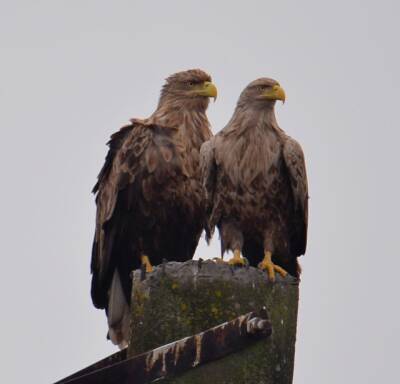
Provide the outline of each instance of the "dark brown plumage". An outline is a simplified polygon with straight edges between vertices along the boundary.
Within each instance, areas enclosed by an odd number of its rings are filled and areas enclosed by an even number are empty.
[[[275,271],[282,272],[279,266],[295,276],[299,274],[297,257],[305,253],[307,237],[308,203],[308,192],[305,164],[302,150],[299,144],[280,129],[276,121],[274,107],[276,100],[285,100],[284,92],[277,82],[271,79],[263,78],[250,83],[241,94],[232,118],[224,129],[201,147],[201,165],[209,212],[207,231],[209,239],[215,226],[218,227],[221,239],[222,254],[227,250],[235,251],[234,263],[241,263],[239,256],[242,252],[252,266],[262,262],[261,268],[267,269],[272,280]],[[272,253],[272,260],[278,267],[269,262]]]
[[[202,144],[212,136],[206,114],[209,97],[216,97],[216,90],[209,75],[200,70],[190,70],[170,76],[163,87],[157,109],[147,120],[132,119],[130,124],[111,136],[109,151],[95,187],[97,210],[95,238],[93,244],[91,268],[93,276],[91,293],[94,305],[98,308],[106,308],[110,337],[114,343],[123,346],[127,336],[129,325],[129,306],[131,291],[130,272],[141,266],[141,258],[146,255],[154,265],[161,263],[163,258],[168,260],[185,261],[193,257],[205,220],[205,214],[199,170],[199,151]]]

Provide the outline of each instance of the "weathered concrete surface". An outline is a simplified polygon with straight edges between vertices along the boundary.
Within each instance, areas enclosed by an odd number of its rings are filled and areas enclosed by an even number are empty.
[[[131,338],[128,356],[133,356],[186,336],[192,335],[251,311],[259,310],[262,306],[266,306],[272,323],[272,336],[264,341],[260,341],[240,352],[231,355],[225,358],[191,370],[177,377],[162,380],[166,383],[227,383],[288,384],[292,382],[295,345],[298,298],[298,282],[290,276],[283,279],[278,276],[276,283],[269,282],[266,274],[255,268],[233,268],[227,265],[206,261],[199,264],[196,260],[183,263],[171,262],[157,268],[142,281],[140,271],[135,271],[133,277]]]

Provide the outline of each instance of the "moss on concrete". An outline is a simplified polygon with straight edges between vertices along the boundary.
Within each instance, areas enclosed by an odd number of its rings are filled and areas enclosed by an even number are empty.
[[[278,277],[276,283],[269,282],[266,274],[254,268],[233,268],[227,265],[217,264],[210,261],[200,264],[194,260],[183,263],[172,262],[159,267],[141,282],[139,272],[134,272],[133,285],[131,327],[131,339],[128,355],[133,356],[181,338],[192,335],[251,311],[257,310],[266,305],[273,327],[273,333],[270,338],[256,343],[245,350],[187,372],[177,377],[163,380],[167,383],[249,383],[288,384],[292,382],[296,329],[298,298],[298,285],[295,279],[289,276],[284,279]]]

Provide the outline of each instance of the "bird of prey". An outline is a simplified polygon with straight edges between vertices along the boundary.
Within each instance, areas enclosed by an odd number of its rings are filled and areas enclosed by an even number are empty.
[[[261,78],[250,83],[242,92],[233,115],[226,127],[201,147],[201,166],[209,216],[206,232],[208,241],[217,225],[220,234],[222,256],[227,249],[233,251],[234,256],[228,263],[240,265],[245,263],[242,254],[246,257],[250,264],[267,271],[269,278],[274,282],[276,271],[285,277],[287,272],[297,277],[300,272],[296,257],[304,254],[306,249],[308,213],[308,188],[304,156],[300,144],[290,137],[279,127],[275,115],[275,104],[277,100],[285,101],[285,93],[279,83],[269,78]]]
[[[181,261],[191,259],[194,253],[206,219],[199,165],[200,146],[212,136],[206,113],[210,97],[216,98],[217,90],[208,74],[197,68],[172,75],[166,79],[155,111],[148,119],[132,119],[129,125],[125,126],[111,136],[108,153],[92,193],[97,193],[96,200],[97,209],[95,235],[92,250],[91,270],[92,274],[91,296],[95,307],[106,310],[111,341],[122,348],[126,345],[129,329],[129,307],[131,291],[130,271],[143,266],[147,272],[152,272],[152,264],[160,264],[163,259]]]

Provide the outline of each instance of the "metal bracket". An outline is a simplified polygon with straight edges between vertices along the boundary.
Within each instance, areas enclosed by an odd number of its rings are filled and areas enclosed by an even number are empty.
[[[57,384],[90,384],[94,383],[111,384],[117,383],[122,384],[143,384],[174,375],[203,364],[219,359],[244,348],[251,343],[271,335],[272,326],[264,307],[259,313],[251,312],[240,316],[231,321],[223,323],[198,334],[184,338],[139,355],[127,359],[126,350],[121,351],[106,358],[56,383]]]

